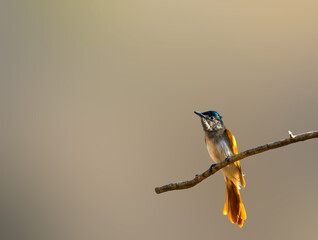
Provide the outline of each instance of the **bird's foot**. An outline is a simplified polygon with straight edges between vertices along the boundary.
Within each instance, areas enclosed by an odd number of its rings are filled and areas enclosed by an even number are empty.
[[[212,164],[209,169],[210,172],[212,172],[212,170],[216,165],[217,164]]]

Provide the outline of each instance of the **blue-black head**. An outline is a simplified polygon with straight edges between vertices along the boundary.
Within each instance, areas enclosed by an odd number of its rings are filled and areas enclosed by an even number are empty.
[[[222,129],[225,127],[223,122],[222,120],[222,116],[218,113],[215,111],[207,111],[202,113],[200,112],[194,111],[194,113],[201,117],[201,122],[203,127],[205,131],[215,131],[221,129]]]

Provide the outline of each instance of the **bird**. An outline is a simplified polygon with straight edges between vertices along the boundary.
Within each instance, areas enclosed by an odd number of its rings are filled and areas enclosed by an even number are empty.
[[[217,163],[224,161],[229,157],[238,153],[236,141],[233,134],[224,125],[221,115],[215,111],[207,111],[202,113],[197,111],[194,111],[201,119],[202,126],[205,134],[205,141],[208,152],[213,161]],[[222,169],[223,174],[226,186],[226,198],[223,211],[223,215],[228,215],[229,220],[233,223],[236,223],[241,228],[247,218],[246,212],[239,191],[240,187],[244,188],[246,184],[244,178],[239,161],[237,161],[228,165]],[[213,165],[211,165],[211,170]]]

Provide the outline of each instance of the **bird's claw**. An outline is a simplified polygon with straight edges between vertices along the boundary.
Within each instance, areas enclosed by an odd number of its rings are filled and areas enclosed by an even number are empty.
[[[212,170],[216,165],[217,164],[212,164],[209,169],[210,172],[212,172]]]

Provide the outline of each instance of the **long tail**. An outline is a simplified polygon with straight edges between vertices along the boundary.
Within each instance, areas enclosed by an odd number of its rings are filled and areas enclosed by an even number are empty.
[[[237,184],[226,178],[225,180],[226,184],[226,199],[223,212],[224,215],[228,215],[228,217],[232,223],[237,223],[239,227],[242,227],[244,222],[247,218],[245,209],[242,201],[241,198]]]

